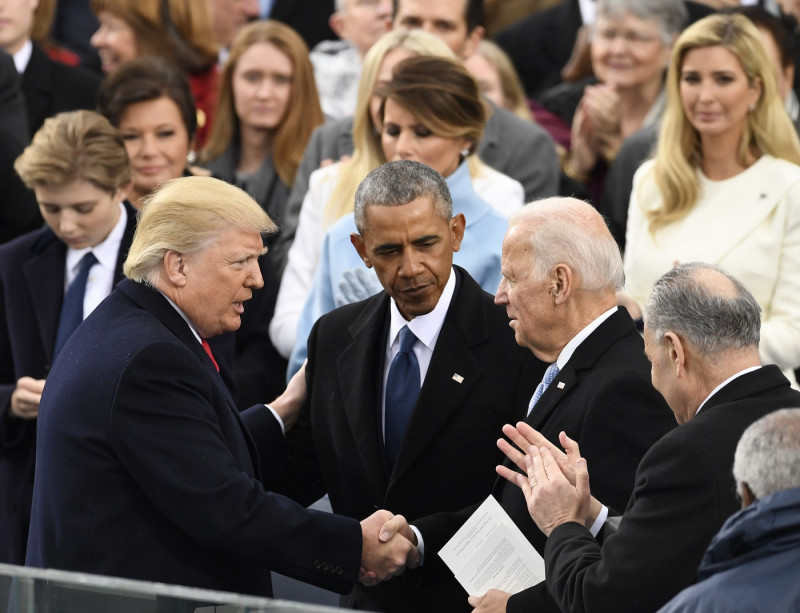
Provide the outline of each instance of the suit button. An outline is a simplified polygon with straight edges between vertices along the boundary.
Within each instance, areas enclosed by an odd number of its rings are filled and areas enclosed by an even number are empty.
[[[343,570],[341,566],[336,566],[335,570],[335,574],[339,575],[343,574]]]
[[[314,568],[316,569],[320,569],[321,567],[321,563],[319,560],[315,560],[313,563]]]
[[[329,564],[325,562],[324,561],[321,565],[321,569],[324,571],[327,571],[329,567]]]

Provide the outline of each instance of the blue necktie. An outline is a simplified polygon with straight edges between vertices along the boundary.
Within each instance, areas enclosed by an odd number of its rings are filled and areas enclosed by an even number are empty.
[[[94,254],[90,251],[81,259],[78,272],[75,278],[69,286],[65,295],[61,310],[54,352],[54,358],[60,352],[67,340],[83,320],[83,303],[89,272],[93,265],[98,262]]]
[[[413,349],[417,339],[407,325],[400,330],[400,349],[391,362],[386,384],[385,403],[385,449],[389,468],[393,467],[413,410],[416,404],[420,389],[420,373],[418,361]]]
[[[544,375],[543,379],[537,387],[530,401],[528,409],[528,415],[539,400],[547,388],[559,373],[559,369],[557,363],[553,362],[547,369]]]

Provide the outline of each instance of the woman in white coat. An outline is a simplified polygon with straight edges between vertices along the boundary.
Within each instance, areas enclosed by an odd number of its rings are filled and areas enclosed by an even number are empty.
[[[731,15],[712,15],[687,28],[676,42],[667,79],[668,103],[654,160],[644,164],[636,173],[629,209],[625,253],[626,293],[620,300],[637,317],[657,278],[676,263],[703,261],[718,264],[739,279],[755,296],[762,308],[761,355],[764,363],[775,363],[787,372],[800,366],[800,160],[800,143],[778,93],[773,69],[759,32],[745,16]]]

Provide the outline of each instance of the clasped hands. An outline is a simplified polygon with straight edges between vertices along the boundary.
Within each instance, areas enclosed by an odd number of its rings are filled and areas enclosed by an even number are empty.
[[[497,466],[497,473],[522,490],[531,517],[542,532],[547,536],[559,525],[569,522],[576,522],[590,528],[601,511],[602,505],[598,500],[591,496],[587,463],[581,456],[578,444],[561,431],[559,438],[563,451],[526,423],[520,421],[516,426],[504,425],[503,432],[511,442],[505,439],[498,439],[497,445],[505,454],[523,473],[518,472],[507,466]]]
[[[359,581],[366,586],[373,586],[380,582],[402,574],[406,568],[416,568],[420,562],[420,556],[416,544],[416,537],[404,517],[385,510],[380,510],[361,521],[362,535],[362,555]]]

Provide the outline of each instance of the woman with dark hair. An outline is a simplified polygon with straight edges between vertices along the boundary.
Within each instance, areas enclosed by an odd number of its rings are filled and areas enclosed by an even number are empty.
[[[185,77],[161,58],[144,57],[128,61],[106,78],[98,94],[98,108],[119,130],[128,152],[133,172],[133,182],[130,199],[137,208],[144,197],[164,182],[191,172],[187,166],[195,141],[197,126],[194,103],[189,84]]]

